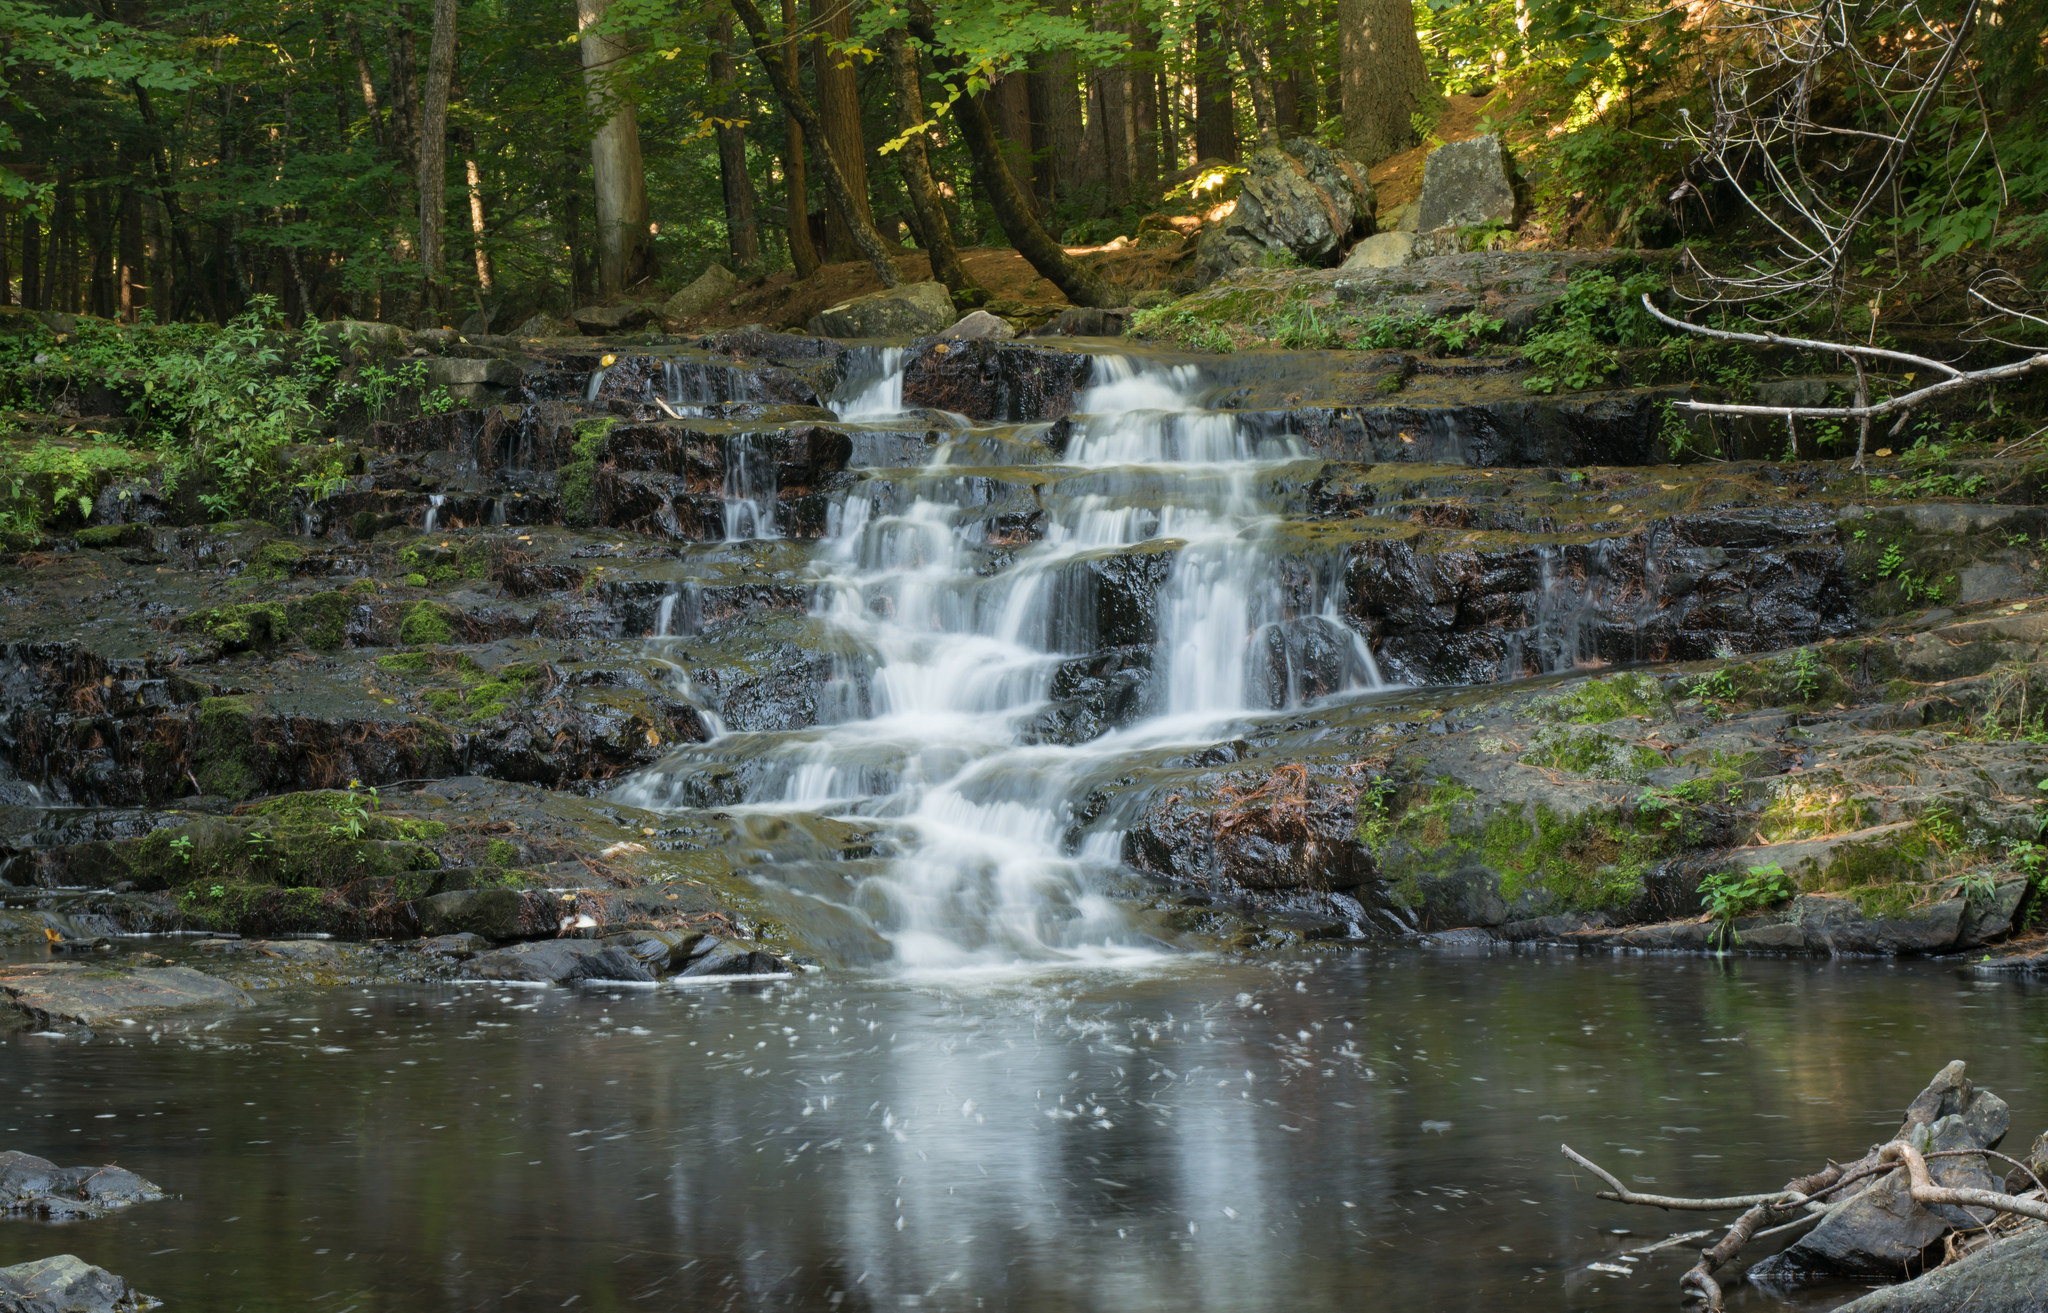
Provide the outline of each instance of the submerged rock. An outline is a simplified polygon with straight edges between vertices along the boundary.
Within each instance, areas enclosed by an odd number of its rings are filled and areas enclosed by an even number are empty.
[[[13,1150],[0,1152],[0,1211],[31,1214],[45,1220],[62,1221],[103,1216],[105,1212],[165,1197],[162,1189],[134,1173],[115,1166],[62,1168],[44,1159]]]
[[[477,979],[563,984],[588,981],[652,982],[656,975],[623,947],[605,945],[591,941],[558,939],[525,943],[477,955],[465,963],[464,974]]]
[[[0,1313],[125,1313],[159,1307],[162,1301],[130,1289],[121,1277],[69,1255],[61,1255],[0,1268]]]
[[[71,1024],[91,1026],[250,1006],[254,1001],[239,987],[187,967],[171,966],[141,969],[54,963],[0,968],[0,997],[38,1029]]]

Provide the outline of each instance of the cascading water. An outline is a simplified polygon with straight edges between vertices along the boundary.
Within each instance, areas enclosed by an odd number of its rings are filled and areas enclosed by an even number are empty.
[[[422,532],[430,534],[435,530],[439,513],[444,504],[446,499],[444,494],[431,494],[428,499],[428,507],[424,518]]]
[[[1121,837],[1105,830],[1077,834],[1076,803],[1139,755],[1218,741],[1235,722],[1312,696],[1379,685],[1370,650],[1339,618],[1326,573],[1282,587],[1279,509],[1261,489],[1261,476],[1302,456],[1288,439],[1258,444],[1231,414],[1199,408],[1200,374],[1098,356],[1095,385],[1079,397],[1066,454],[1040,491],[1041,533],[997,571],[982,568],[992,528],[977,516],[985,478],[966,464],[972,443],[944,444],[928,466],[856,489],[835,507],[815,563],[816,614],[859,656],[843,658],[820,698],[816,725],[795,731],[732,734],[681,752],[621,788],[622,801],[659,808],[702,804],[709,777],[745,777],[737,808],[873,819],[888,832],[890,857],[837,895],[806,890],[870,926],[901,965],[934,967],[1149,954],[1154,946],[1108,893]],[[1052,704],[1058,671],[1102,642],[1104,576],[1169,558],[1148,645],[1151,670],[1145,711],[1131,724],[1077,744],[1042,741],[1032,727]],[[850,423],[901,412],[901,352],[888,349],[851,375],[836,409]]]

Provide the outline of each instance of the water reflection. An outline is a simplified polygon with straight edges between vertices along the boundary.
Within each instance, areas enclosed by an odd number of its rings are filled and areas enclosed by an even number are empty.
[[[470,990],[349,992],[167,1034],[134,1027],[90,1041],[8,1038],[6,1144],[70,1162],[119,1160],[182,1197],[56,1232],[23,1222],[0,1223],[0,1261],[68,1250],[121,1272],[178,1309],[926,1308],[1192,1310],[1480,1307],[1509,1296],[1535,1309],[1672,1309],[1685,1249],[1650,1257],[1627,1279],[1584,1267],[1680,1225],[1596,1202],[1555,1153],[1563,1139],[1660,1191],[1718,1193],[1768,1186],[1882,1136],[1926,1077],[1953,1055],[2014,1105],[2016,1139],[2046,1126],[2044,994],[1929,967],[1519,956],[1461,960],[1385,955],[1266,967],[1181,960],[1149,973],[867,980],[828,975],[779,986],[606,995]],[[1825,1308],[1857,1292],[1837,1289],[1806,1301]]]

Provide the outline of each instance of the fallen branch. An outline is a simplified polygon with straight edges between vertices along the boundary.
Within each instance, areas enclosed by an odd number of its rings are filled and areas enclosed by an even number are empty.
[[[1641,1194],[1630,1190],[1614,1176],[1567,1145],[1561,1145],[1561,1150],[1568,1158],[1596,1175],[1613,1187],[1612,1192],[1601,1192],[1595,1197],[1626,1204],[1656,1207],[1673,1210],[1700,1211],[1725,1211],[1768,1204],[1783,1208],[1808,1202],[1803,1194],[1794,1196],[1790,1189],[1771,1193],[1701,1199]]]
[[[1929,1174],[1924,1155],[1910,1144],[1894,1142],[1884,1146],[1879,1155],[1882,1162],[1904,1162],[1909,1175],[1911,1196],[1916,1203],[1990,1209],[1999,1212],[2011,1213],[2048,1222],[2048,1202],[2025,1199],[2001,1192],[1964,1187],[1949,1187],[1936,1184]]]

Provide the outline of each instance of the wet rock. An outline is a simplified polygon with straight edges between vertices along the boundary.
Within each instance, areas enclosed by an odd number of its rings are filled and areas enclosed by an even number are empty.
[[[904,362],[904,404],[963,414],[978,422],[1026,422],[1057,419],[1072,412],[1075,394],[1090,383],[1094,367],[1092,358],[1083,353],[1030,344],[979,340],[948,344],[943,353],[934,347],[919,351]]]
[[[2048,1225],[2037,1224],[2016,1234],[2001,1238],[1957,1260],[1906,1282],[1869,1293],[1837,1308],[1836,1313],[2042,1313],[2048,1306]]]
[[[1004,340],[1015,336],[1015,330],[1007,321],[984,310],[977,310],[971,312],[940,334],[941,338],[949,340]]]
[[[563,984],[591,981],[650,982],[656,976],[623,947],[603,945],[592,941],[559,939],[520,944],[476,956],[465,965],[465,974],[478,979]]]
[[[1979,1226],[1990,1217],[1988,1210],[1968,1210],[1948,1205],[1922,1205],[1910,1198],[1907,1170],[1902,1166],[1872,1180],[1787,1249],[1750,1267],[1749,1280],[1767,1289],[1786,1289],[1826,1279],[1869,1277],[1897,1279],[1924,1265],[1926,1255],[1954,1228]],[[1894,1140],[1910,1143],[1924,1154],[1996,1147],[2010,1123],[2006,1104],[1988,1091],[1974,1089],[1958,1062],[1949,1064],[1909,1106],[1905,1123]],[[1929,1159],[1928,1172],[1938,1185],[1996,1191],[2002,1182],[1979,1156]]]
[[[1030,337],[1115,337],[1124,335],[1131,311],[1125,308],[1069,307],[1024,335]]]
[[[0,1211],[30,1214],[45,1220],[61,1221],[101,1216],[112,1210],[163,1198],[163,1190],[134,1173],[118,1167],[59,1168],[47,1160],[12,1150],[0,1153]]]
[[[1363,239],[1357,244],[1339,267],[1341,271],[1350,272],[1400,268],[1415,257],[1416,243],[1413,233],[1395,231],[1378,233]]]
[[[130,1289],[122,1278],[70,1255],[61,1255],[0,1268],[0,1313],[119,1313],[156,1308],[163,1302]]]
[[[46,1029],[68,1024],[94,1026],[251,1006],[253,1001],[242,989],[187,967],[176,966],[142,970],[55,963],[0,968],[0,996],[33,1026]]]
[[[629,332],[646,326],[655,320],[655,312],[647,306],[636,304],[590,305],[578,308],[571,313],[577,329],[585,335],[600,336]]]
[[[508,360],[489,358],[436,357],[427,362],[426,374],[428,387],[446,387],[451,395],[460,400],[486,403],[502,400],[511,389],[519,385],[523,374],[520,368]]]
[[[789,965],[772,954],[731,941],[711,939],[707,936],[706,944],[678,974],[684,978],[694,978],[744,975],[789,974]]]
[[[531,897],[509,887],[454,890],[416,901],[412,906],[423,934],[446,938],[468,935],[502,940],[533,932],[526,906]]]
[[[738,279],[720,264],[713,263],[702,275],[670,297],[661,307],[662,319],[674,321],[687,320],[709,313],[722,306],[737,292]]]
[[[829,308],[812,317],[807,326],[812,335],[845,339],[875,338],[902,339],[936,333],[955,322],[958,314],[943,283],[929,281],[909,284],[856,298]]]
[[[1418,224],[1420,231],[1513,222],[1516,205],[1512,160],[1499,136],[1490,134],[1439,147],[1426,158]]]
[[[467,931],[438,935],[423,939],[416,945],[417,950],[423,953],[459,960],[466,960],[490,949],[490,943],[484,936]]]
[[[1265,146],[1254,153],[1233,212],[1204,233],[1197,251],[1200,263],[1215,275],[1255,262],[1265,253],[1285,253],[1311,266],[1334,265],[1341,250],[1372,230],[1375,198],[1365,171],[1347,156],[1305,139],[1293,139],[1282,148]]]
[[[649,968],[664,973],[683,969],[692,961],[714,950],[718,943],[713,937],[699,932],[652,930],[636,930],[604,937],[601,942],[608,947],[618,947]]]
[[[574,324],[542,312],[536,312],[513,330],[513,336],[525,339],[539,339],[569,336],[576,331]]]

